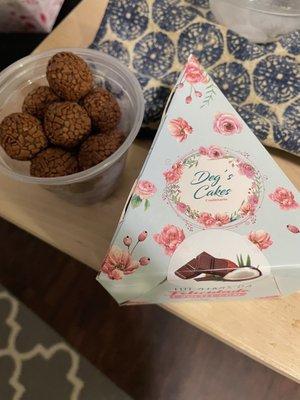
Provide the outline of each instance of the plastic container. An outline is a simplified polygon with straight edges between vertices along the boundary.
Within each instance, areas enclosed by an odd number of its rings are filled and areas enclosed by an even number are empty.
[[[46,69],[48,61],[53,55],[60,51],[70,51],[82,57],[91,67],[96,84],[101,84],[111,91],[116,97],[120,106],[122,113],[121,121],[119,126],[127,136],[125,141],[115,153],[99,164],[87,170],[67,176],[54,178],[36,178],[29,175],[30,162],[19,161],[11,159],[0,146],[0,171],[12,178],[25,183],[37,185],[54,192],[61,197],[78,205],[94,203],[107,197],[114,189],[124,168],[127,153],[141,126],[144,113],[144,97],[140,86],[134,75],[122,64],[114,58],[95,50],[75,48],[55,49],[36,55],[23,58],[11,65],[0,73],[0,120],[12,112],[20,112],[24,98],[28,92],[37,86],[47,84],[46,77]]]
[[[300,0],[210,0],[210,7],[214,15],[219,22],[241,35],[254,42],[263,43],[276,40],[279,36],[296,30],[300,28]]]

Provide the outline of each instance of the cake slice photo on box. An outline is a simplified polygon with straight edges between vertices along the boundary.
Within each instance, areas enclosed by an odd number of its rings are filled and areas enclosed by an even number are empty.
[[[258,298],[282,295],[300,289],[300,234],[299,195],[297,190],[280,169],[250,129],[195,58],[191,55],[174,88],[147,158],[134,186],[105,259],[102,263],[97,279],[120,304],[159,303],[187,300],[220,300],[240,298]]]

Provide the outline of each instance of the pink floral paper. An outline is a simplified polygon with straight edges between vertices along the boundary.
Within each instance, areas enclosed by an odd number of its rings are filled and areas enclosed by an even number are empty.
[[[50,32],[53,26],[57,16],[63,4],[64,0],[2,0],[0,3],[0,32]]]

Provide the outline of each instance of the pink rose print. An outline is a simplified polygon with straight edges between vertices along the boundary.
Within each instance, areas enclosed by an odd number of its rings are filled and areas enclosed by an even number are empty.
[[[253,243],[261,250],[267,249],[267,248],[273,244],[273,243],[269,234],[263,230],[259,230],[255,231],[251,231],[248,236],[248,239]]]
[[[139,267],[139,263],[133,259],[132,255],[128,251],[124,251],[117,247],[118,246],[113,246],[106,257],[100,269],[104,273],[111,279],[115,280],[119,280],[123,278],[123,275],[127,275],[131,274]]]
[[[213,145],[209,147],[208,146],[207,153],[208,157],[212,159],[219,159],[224,157],[224,153],[222,149],[218,146],[217,145]]]
[[[231,135],[240,133],[242,129],[242,125],[239,119],[234,116],[230,114],[220,113],[218,113],[215,117],[213,127],[214,131],[218,133],[226,136],[227,135]]]
[[[269,195],[269,198],[276,203],[277,203],[282,210],[288,210],[297,208],[299,205],[296,201],[292,192],[282,187],[278,187],[274,192]]]
[[[170,184],[175,183],[179,180],[183,172],[183,166],[181,162],[178,162],[174,164],[171,169],[163,173],[166,180],[166,182]]]
[[[245,203],[241,208],[241,211],[244,216],[249,215],[253,215],[255,211],[255,205],[250,203],[249,201],[249,203]]]
[[[207,149],[205,147],[201,146],[200,147],[198,151],[200,155],[207,155],[208,153]]]
[[[185,67],[183,76],[181,82],[177,85],[177,89],[180,89],[184,87],[184,83],[187,82],[189,85],[189,94],[186,96],[185,101],[186,104],[190,104],[193,100],[193,96],[200,99],[203,95],[202,91],[198,90],[197,84],[205,84],[209,83],[210,79],[206,73],[201,67],[196,58],[192,55],[188,58],[188,62]],[[216,94],[213,82],[212,84],[207,85],[205,89],[204,96],[203,105],[207,105],[213,98]]]
[[[47,18],[45,14],[43,13],[40,14],[40,18],[42,22],[42,23],[46,23]]]
[[[185,213],[187,209],[187,205],[181,202],[180,202],[176,204],[176,207],[179,212],[184,213]]]
[[[109,279],[116,280],[121,280],[125,275],[129,275],[133,273],[140,267],[147,266],[150,262],[150,258],[145,256],[140,257],[139,261],[137,261],[133,258],[133,254],[137,247],[142,242],[148,237],[147,231],[142,231],[138,236],[137,240],[131,249],[132,244],[133,242],[132,238],[128,235],[123,238],[123,243],[127,248],[125,251],[116,246],[113,246],[108,253],[103,263],[100,268],[100,272],[106,274]]]
[[[178,142],[181,142],[187,139],[188,135],[192,133],[193,129],[184,118],[178,118],[176,119],[172,119],[169,123],[168,127],[171,134]]]
[[[207,83],[209,78],[208,77],[204,70],[201,69],[199,64],[197,60],[194,56],[190,56],[187,64],[184,71],[184,76],[185,80],[191,84],[200,83]]]
[[[210,227],[214,225],[216,221],[215,220],[211,213],[208,213],[204,212],[200,214],[197,220],[198,220],[198,222],[206,227]]]
[[[153,235],[153,237],[156,242],[157,243],[163,247],[166,255],[171,256],[175,251],[181,242],[185,239],[185,235],[182,229],[177,227],[174,225],[166,225],[162,230],[160,233],[156,234]]]
[[[257,195],[253,194],[254,195],[250,195],[248,198],[248,202],[252,205],[254,206],[258,204],[258,200],[259,200]]]
[[[255,171],[253,167],[249,164],[244,162],[240,162],[238,165],[240,175],[245,175],[245,176],[250,179],[254,177],[255,173]]]
[[[295,234],[300,233],[300,229],[296,226],[288,224],[287,227],[287,229],[291,232]]]
[[[136,194],[140,196],[139,197],[143,199],[147,199],[155,194],[157,190],[155,186],[152,182],[145,180],[140,180],[136,186],[135,191]]]
[[[226,214],[216,213],[218,214],[213,215],[210,213],[204,212],[199,215],[199,216],[197,220],[200,224],[204,225],[207,228],[214,226],[222,226],[229,223],[230,221],[230,217]]]
[[[155,185],[151,182],[147,180],[140,180],[137,184],[135,188],[134,193],[131,199],[131,204],[133,208],[139,207],[143,202],[144,200],[144,209],[146,212],[149,207],[150,207],[150,203],[149,198],[153,196],[156,193],[157,189]]]
[[[219,214],[219,213],[215,215],[215,225],[217,226],[221,226],[229,223],[230,221],[230,219],[228,215],[226,214]]]

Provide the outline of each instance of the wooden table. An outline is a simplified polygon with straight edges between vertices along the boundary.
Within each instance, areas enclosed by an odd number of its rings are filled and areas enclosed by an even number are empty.
[[[131,186],[140,169],[150,144],[137,139],[130,152],[122,185],[118,190],[107,202],[87,207],[77,207],[66,203],[42,188],[21,184],[0,175],[0,212],[1,216],[91,267],[96,269],[108,246],[123,206]],[[216,303],[183,303],[164,307],[169,311],[249,356],[292,379],[300,382],[300,293],[279,299]],[[107,0],[84,0],[72,12],[34,52],[38,52],[57,47],[86,47],[92,40],[103,15]],[[300,188],[300,172],[298,158],[280,152],[270,151],[277,162],[295,184]]]

